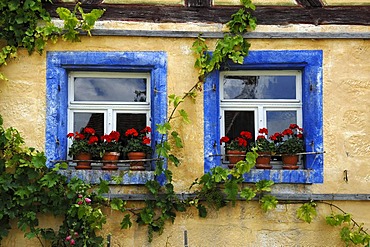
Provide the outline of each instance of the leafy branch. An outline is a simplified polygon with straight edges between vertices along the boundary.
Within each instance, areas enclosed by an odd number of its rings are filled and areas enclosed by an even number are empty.
[[[64,41],[70,41],[75,42],[80,40],[79,36],[81,31],[87,32],[91,36],[90,30],[94,27],[96,20],[102,16],[106,10],[94,9],[89,13],[84,13],[80,3],[77,3],[72,12],[65,8],[59,7],[56,11],[59,16],[64,22],[64,27],[59,27],[55,26],[51,19],[50,15],[43,6],[43,0],[30,0],[24,1],[14,0],[0,1],[0,9],[2,16],[0,23],[0,39],[6,42],[0,51],[0,66],[7,65],[8,59],[16,58],[18,49],[23,48],[27,49],[28,53],[31,54],[36,51],[41,55],[49,39],[54,43],[59,39],[60,35]],[[5,74],[0,73],[0,80],[6,80]],[[44,0],[50,2],[52,0]]]
[[[325,217],[327,224],[331,226],[342,226],[340,233],[340,237],[348,247],[351,243],[356,245],[360,244],[363,246],[370,246],[370,234],[365,230],[363,225],[354,220],[351,215],[346,212],[338,206],[330,202],[320,201],[315,202],[311,202],[305,203],[297,210],[297,217],[302,220],[306,222],[311,223],[313,219],[317,216],[316,207],[318,203],[323,204],[330,206],[332,213]],[[333,208],[341,212],[336,214],[333,209]]]
[[[222,168],[218,166],[211,169],[211,172],[205,174],[199,179],[195,180],[190,187],[191,190],[195,186],[195,190],[196,196],[189,201],[188,204],[196,207],[200,217],[206,217],[207,213],[207,206],[217,210],[225,206],[230,202],[234,205],[237,199],[241,199],[249,201],[258,196],[263,210],[266,211],[276,208],[277,202],[276,198],[266,193],[271,192],[271,187],[274,183],[272,181],[264,180],[259,181],[253,186],[243,184],[244,179],[243,174],[250,172],[251,168],[255,165],[257,154],[255,150],[247,153],[245,160],[239,161],[233,169]],[[203,200],[207,205],[202,202]]]

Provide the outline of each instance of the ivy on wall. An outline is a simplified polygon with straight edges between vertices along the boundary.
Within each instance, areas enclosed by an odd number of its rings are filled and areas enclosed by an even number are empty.
[[[0,2],[0,10],[2,14],[0,21],[0,40],[4,40],[5,44],[0,51],[0,66],[6,65],[8,60],[17,56],[18,49],[23,48],[27,49],[28,53],[31,54],[34,52],[42,53],[48,41],[56,42],[60,37],[64,40],[73,42],[80,41],[79,34],[83,31],[89,34],[95,23],[103,14],[105,10],[94,9],[89,13],[84,13],[80,3],[77,3],[73,11],[67,9],[62,7],[57,8],[57,13],[60,19],[64,21],[64,27],[59,27],[55,26],[51,19],[50,14],[43,8],[43,3],[52,1],[50,0],[8,0]],[[5,80],[6,78],[4,74],[0,73],[0,80]]]
[[[66,164],[59,164],[49,171],[45,165],[45,154],[24,146],[24,142],[18,131],[12,128],[4,129],[0,118],[0,214],[0,240],[8,235],[11,220],[16,220],[18,228],[25,232],[25,237],[30,238],[36,237],[43,247],[46,239],[54,246],[104,246],[107,241],[96,233],[105,225],[106,218],[101,209],[106,206],[123,213],[120,225],[123,230],[130,227],[135,223],[148,226],[148,240],[152,241],[154,232],[161,234],[164,230],[166,222],[175,220],[177,212],[183,212],[190,207],[197,207],[200,217],[206,217],[208,210],[216,210],[234,203],[240,198],[249,201],[258,196],[262,211],[274,209],[279,201],[269,193],[274,182],[262,180],[253,185],[243,184],[243,174],[247,173],[254,166],[257,155],[255,151],[247,153],[245,160],[238,162],[233,170],[216,167],[193,182],[190,187],[194,190],[194,197],[181,201],[175,193],[171,170],[164,168],[163,160],[167,159],[177,167],[182,164],[176,156],[176,148],[182,148],[183,144],[178,132],[173,130],[172,121],[178,113],[186,124],[190,121],[187,114],[180,106],[186,98],[194,98],[201,90],[206,76],[227,61],[242,63],[249,50],[250,45],[243,37],[244,33],[255,28],[257,20],[248,12],[256,7],[248,0],[242,0],[242,8],[231,16],[231,20],[227,24],[228,30],[222,39],[218,40],[211,56],[206,40],[199,36],[192,48],[197,57],[195,65],[199,72],[197,82],[181,96],[169,95],[169,103],[174,108],[164,123],[157,125],[157,130],[163,137],[156,147],[157,160],[155,174],[166,178],[165,183],[161,185],[157,180],[149,181],[146,185],[148,191],[155,199],[146,201],[144,207],[133,209],[126,207],[126,202],[117,198],[111,200],[101,196],[109,191],[108,181],[103,180],[95,187],[77,178],[67,182],[65,177],[57,173],[60,168],[66,169]],[[18,48],[26,48],[30,54],[35,51],[42,52],[48,40],[55,41],[60,37],[64,40],[79,41],[79,29],[89,32],[98,18],[103,14],[104,10],[94,10],[86,15],[79,3],[72,12],[61,7],[56,11],[64,22],[64,28],[55,27],[52,23],[49,14],[43,9],[41,0],[11,0],[0,4],[5,16],[0,23],[2,29],[0,38],[7,41],[0,54],[0,65],[6,64],[6,60],[15,56]],[[340,237],[347,243],[370,245],[370,237],[362,225],[353,220],[351,216],[332,204],[328,205],[341,212],[333,213],[326,218],[327,223],[334,226],[342,226]],[[64,218],[58,230],[39,227],[37,215],[39,212],[52,214]],[[316,217],[316,207],[319,202],[303,203],[297,212],[297,217],[309,223]],[[81,19],[76,17],[81,14]]]

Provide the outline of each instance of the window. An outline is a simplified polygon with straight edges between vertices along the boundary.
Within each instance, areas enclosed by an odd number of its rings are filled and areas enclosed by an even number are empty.
[[[219,142],[220,137],[226,135],[233,139],[243,130],[251,131],[255,137],[259,128],[267,127],[271,133],[280,132],[292,123],[296,123],[305,129],[305,147],[307,152],[323,152],[322,127],[322,51],[251,51],[242,65],[229,64],[223,70],[214,72],[207,77],[205,85],[204,107],[205,125],[205,172],[209,171],[212,167],[222,165],[224,149]],[[293,171],[283,170],[254,170],[249,174],[245,174],[245,181],[252,182],[262,179],[270,179],[279,183],[323,183],[323,163],[322,154],[305,155],[305,161],[302,165],[303,169]],[[217,106],[216,110],[209,106]]]
[[[150,104],[151,100],[150,89],[150,73],[132,73],[110,72],[76,72],[74,71],[69,73],[68,112],[68,133],[79,131],[86,127],[91,127],[95,129],[99,137],[114,130],[124,133],[131,128],[142,129],[146,126],[150,126]]]
[[[302,125],[301,76],[301,71],[248,71],[225,71],[220,73],[220,106],[221,110],[220,127],[221,136],[227,136],[233,139],[238,136],[240,132],[246,130],[252,133],[253,137],[257,137],[259,128],[267,127],[271,134],[281,131],[288,127],[290,123],[296,123],[301,126]],[[221,148],[222,153],[225,148]]]
[[[100,133],[108,133],[112,130],[123,130],[130,127],[134,122],[136,129],[148,125],[154,130],[156,125],[165,121],[167,112],[167,100],[166,91],[167,70],[166,53],[162,52],[47,52],[46,103],[46,138],[45,151],[48,161],[48,167],[53,166],[55,160],[63,160],[67,159],[68,145],[66,133],[79,130],[87,125],[92,125]],[[145,174],[139,177],[131,176],[125,183],[145,183]],[[160,138],[158,132],[152,131],[152,146]]]

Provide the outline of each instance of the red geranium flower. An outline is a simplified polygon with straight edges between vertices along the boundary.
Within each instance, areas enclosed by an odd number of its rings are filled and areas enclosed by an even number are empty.
[[[220,144],[229,142],[230,139],[226,136],[222,137],[220,140]]]
[[[239,146],[241,146],[246,147],[247,145],[247,141],[245,139],[237,137],[237,139]]]
[[[93,128],[87,127],[84,129],[84,132],[92,135],[95,135],[95,130]]]
[[[264,135],[258,135],[257,138],[257,140],[262,139],[266,139]]]
[[[145,128],[140,131],[143,133],[150,133],[151,132],[151,128],[148,126],[145,127]]]
[[[112,139],[110,135],[105,135],[101,136],[101,138],[102,141],[111,142],[112,140]]]
[[[126,137],[130,136],[134,136],[134,137],[138,136],[138,133],[136,129],[132,128],[130,129],[128,129],[125,133],[125,135]]]
[[[111,131],[111,133],[109,135],[111,139],[116,141],[117,142],[118,142],[120,137],[120,133],[117,131]]]
[[[69,148],[69,150],[68,155],[72,157],[81,153],[90,153],[93,155],[97,155],[98,151],[97,143],[99,139],[95,134],[95,130],[92,128],[87,127],[82,129],[81,133],[77,132],[73,133],[68,133],[67,136],[68,138],[72,139],[72,144]]]
[[[285,129],[282,133],[282,135],[287,136],[293,135],[293,133],[292,129]]]
[[[252,139],[252,133],[247,131],[242,131],[240,134],[240,136],[245,138],[246,139]]]
[[[266,128],[261,128],[260,130],[259,128],[259,133],[262,134],[268,135],[268,129]]]
[[[149,137],[144,136],[142,142],[144,144],[150,144],[150,140],[151,141]]]
[[[88,142],[89,145],[93,144],[98,142],[99,140],[97,136],[91,136]]]
[[[85,138],[85,136],[83,134],[76,132],[75,139],[77,139],[84,140]]]

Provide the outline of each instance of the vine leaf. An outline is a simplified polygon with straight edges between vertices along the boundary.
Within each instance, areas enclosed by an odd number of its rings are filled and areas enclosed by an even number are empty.
[[[161,186],[158,182],[154,180],[151,180],[147,182],[146,185],[146,186],[153,195],[157,195],[159,190]]]
[[[170,123],[167,122],[163,124],[156,124],[157,130],[160,134],[167,134],[167,133],[171,128],[171,127]]]
[[[99,194],[108,193],[109,191],[109,182],[100,178],[100,184],[99,182],[98,192]]]
[[[184,109],[180,109],[179,112],[179,113],[181,116],[184,122],[188,124],[192,121],[189,120],[188,114]]]
[[[172,104],[173,102],[173,105],[175,108],[181,103],[184,101],[182,97],[178,96],[174,95],[176,94],[172,94],[168,96],[169,100],[169,104]]]
[[[311,223],[313,219],[317,216],[316,205],[317,204],[313,202],[309,202],[302,205],[297,211],[297,217],[302,220],[308,223]]]
[[[260,200],[261,206],[263,210],[263,211],[267,212],[269,210],[276,208],[277,203],[278,203],[277,199],[273,196],[269,195],[264,195]]]
[[[256,195],[256,194],[253,189],[249,188],[250,187],[247,187],[243,188],[240,194],[240,197],[246,199],[248,201],[252,200]]]
[[[178,132],[174,131],[172,131],[171,134],[172,137],[174,138],[176,147],[178,148],[182,148],[183,146],[181,138],[179,136]]]
[[[168,157],[171,162],[177,167],[179,166],[180,162],[179,160],[175,155],[171,154],[168,156]]]
[[[261,180],[256,183],[256,190],[259,192],[269,192],[271,191],[271,187],[274,183],[273,181],[269,180]]]
[[[125,201],[122,200],[118,198],[113,198],[111,202],[110,201],[110,205],[113,210],[117,210],[123,212],[125,211]]]
[[[205,206],[201,204],[197,204],[196,208],[198,209],[198,213],[199,217],[204,218],[207,216],[207,210]]]
[[[352,222],[351,221],[351,215],[349,214],[343,213],[345,214],[332,214],[326,217],[326,223],[332,226],[338,226],[345,222],[348,223]]]
[[[127,229],[131,227],[132,225],[131,218],[130,214],[126,214],[121,222],[120,227],[121,225],[121,229]]]
[[[351,236],[351,232],[350,229],[346,226],[342,228],[340,232],[340,236],[342,240],[346,243],[347,247],[349,244],[351,239],[350,234]]]
[[[227,199],[231,200],[233,205],[235,205],[235,202],[237,198],[239,186],[238,188],[238,180],[233,179],[231,180],[227,180],[225,183],[225,188],[224,190],[227,196]]]
[[[152,209],[146,208],[142,210],[139,215],[140,217],[140,222],[142,223],[149,224],[153,222],[153,218],[155,213],[154,213]]]

